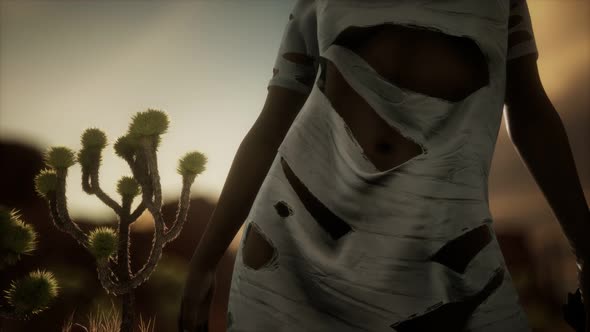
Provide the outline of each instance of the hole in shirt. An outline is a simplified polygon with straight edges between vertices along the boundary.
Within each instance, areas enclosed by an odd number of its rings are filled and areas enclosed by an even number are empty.
[[[368,27],[351,26],[342,31],[333,43],[346,47],[358,54],[382,76],[394,85],[426,95],[454,102],[461,101],[474,92],[489,83],[489,76],[487,59],[474,40],[468,37],[462,37],[446,34],[432,27],[418,26],[407,26],[390,23]]]
[[[486,58],[474,41],[470,38],[453,36],[423,28],[413,28],[392,24],[383,24],[370,27],[349,27],[339,34],[334,43],[347,48],[359,55],[383,78],[395,85],[421,94],[454,102],[462,100],[475,91],[488,84],[489,78]],[[398,129],[391,126],[349,85],[335,64],[328,59],[321,58],[322,73],[318,86],[344,121],[363,151],[363,156],[371,162],[379,172],[386,171],[396,167],[425,152],[423,147],[409,137],[403,136]]]
[[[278,215],[284,218],[285,217],[287,217],[293,214],[293,212],[291,208],[287,203],[283,201],[278,201],[274,206],[275,209]]]
[[[328,58],[322,61],[322,71],[327,73],[319,83],[320,89],[343,120],[347,135],[353,141],[361,148],[362,157],[371,163],[379,172],[386,171],[398,166],[411,159],[425,152],[420,145],[401,134],[398,129],[391,126],[351,87],[334,64]]]
[[[416,314],[411,316],[407,319],[391,325],[394,330],[400,332],[444,331],[463,331],[467,325],[477,307],[482,303],[495,291],[501,286],[504,278],[504,270],[500,268],[494,272],[494,274],[483,289],[474,295],[466,297],[463,301],[454,302],[443,304],[440,302],[428,308],[425,314],[418,316]]]
[[[336,215],[329,209],[316,197],[308,189],[294,173],[285,160],[281,157],[281,165],[288,181],[306,209],[319,225],[335,240],[337,240],[351,231],[350,225]]]
[[[447,243],[432,256],[431,260],[442,264],[459,273],[464,273],[466,268],[469,263],[492,239],[488,225],[482,225],[474,229],[463,234]]]
[[[247,225],[246,236],[242,254],[244,264],[245,264],[253,269],[257,270],[271,262],[276,250],[266,237],[264,237],[258,228],[252,222]]]

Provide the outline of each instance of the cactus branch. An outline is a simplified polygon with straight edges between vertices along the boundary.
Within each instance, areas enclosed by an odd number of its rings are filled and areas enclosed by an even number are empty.
[[[54,192],[49,192],[47,195],[48,203],[50,210],[50,216],[53,223],[56,228],[61,231],[64,232],[68,233],[68,232],[65,227],[63,220],[59,217],[59,213],[57,208],[56,193]]]
[[[145,211],[146,207],[146,206],[142,200],[138,206],[133,212],[130,217],[130,219],[131,223],[135,222],[142,214]]]
[[[91,170],[90,176],[92,188],[93,193],[105,204],[115,211],[118,215],[122,215],[122,209],[120,205],[109,196],[100,188],[98,172],[98,168],[94,168],[96,169]]]
[[[132,157],[124,157],[125,161],[127,162],[129,166],[133,176],[138,182],[143,189],[144,186],[144,179],[139,175],[140,171],[138,168],[137,164],[138,162]],[[135,156],[136,160],[139,157]]]
[[[152,185],[154,192],[154,202],[155,206],[161,206],[162,200],[161,187],[160,180],[157,163],[157,159],[155,153],[155,147],[153,141],[148,137],[141,137],[141,145],[143,149],[143,153],[146,159],[146,162],[149,170],[149,174]]]
[[[193,182],[194,182],[195,176],[184,176],[183,179],[183,185],[178,207],[177,212],[176,218],[172,226],[169,231],[165,235],[165,242],[169,242],[175,239],[180,233],[186,220],[187,215],[190,203],[190,189]]]
[[[147,206],[145,202],[151,202],[152,200],[153,193],[151,181],[150,181],[144,155],[138,151],[135,161],[129,164],[133,175],[136,179],[140,185],[142,189],[142,203]]]
[[[123,206],[121,215],[119,221],[118,238],[117,263],[118,277],[120,281],[125,282],[129,281],[131,271],[130,266],[129,237],[130,213],[129,214],[132,198],[130,197],[123,196]]]
[[[82,187],[84,191],[88,194],[93,194],[92,188],[89,181],[90,180],[90,176],[88,171],[83,167],[82,170]]]
[[[144,201],[149,211],[153,215],[155,227],[154,232],[154,239],[148,260],[144,265],[132,279],[142,278],[143,274],[147,278],[151,272],[155,267],[155,265],[160,258],[162,251],[162,249],[166,243],[164,238],[165,232],[165,225],[161,211],[160,207],[156,207],[152,202],[147,201],[144,196]],[[150,272],[146,274],[146,273],[149,268]]]
[[[134,176],[142,188],[142,201],[136,210],[133,214],[136,218],[131,219],[129,215],[130,220],[136,220],[139,216],[140,212],[147,208],[154,218],[155,229],[154,232],[154,238],[148,259],[139,271],[135,274],[130,273],[131,277],[119,285],[109,285],[107,271],[98,271],[103,273],[101,281],[104,279],[106,285],[110,286],[110,291],[117,293],[125,293],[138,286],[147,280],[155,268],[162,254],[162,250],[166,242],[164,238],[165,225],[161,211],[161,200],[159,205],[152,203],[153,187],[159,187],[159,176],[156,177],[157,183],[152,182],[148,174],[148,164],[146,156],[150,151],[146,152],[147,149],[139,149],[136,154],[136,161],[127,160]],[[157,174],[157,169],[151,168],[151,172]]]
[[[68,213],[66,195],[66,183],[67,169],[58,169],[56,172],[58,183],[58,185],[56,189],[55,204],[57,215],[53,216],[54,220],[59,217],[61,223],[68,234],[69,233],[78,242],[83,246],[87,248],[87,236],[71,219]],[[50,207],[52,204],[50,199],[50,201]]]
[[[139,271],[131,276],[129,280],[116,284],[110,278],[110,269],[108,269],[108,265],[104,265],[98,268],[99,278],[103,286],[110,292],[117,294],[124,294],[137,287],[147,280],[155,268],[162,255],[163,248],[165,244],[163,225],[161,212],[150,203],[148,203],[148,208],[154,217],[154,218],[161,221],[155,223],[156,226],[154,234],[154,238],[148,259]]]
[[[117,283],[112,280],[112,277],[116,277],[114,273],[108,265],[109,264],[97,264],[97,274],[100,282],[103,287],[107,292],[107,293],[115,295],[119,295],[127,293],[131,289],[128,285]]]
[[[77,155],[82,168],[82,178],[81,176],[83,190],[88,194],[97,196],[103,203],[111,208],[117,215],[121,215],[121,208],[117,202],[116,202],[101,189],[99,182],[99,170],[101,159],[101,151],[93,148],[85,148]],[[87,139],[89,135],[85,135]]]
[[[125,158],[130,168],[135,179],[137,180],[141,187],[143,192],[147,191],[151,201],[151,194],[148,193],[151,191],[151,186],[149,186],[149,182],[146,182],[146,177],[140,175],[140,171],[137,166],[137,162],[132,159],[134,158]],[[130,218],[132,223],[138,219],[144,211],[146,209],[146,205],[143,200],[146,195],[142,195],[142,200],[136,209],[132,213]]]
[[[81,245],[85,248],[88,248],[88,240],[87,236],[70,218],[67,209],[67,205],[65,193],[65,182],[67,174],[67,170],[64,169],[56,171],[58,182],[58,186],[55,193],[48,195],[48,199],[50,207],[50,212],[56,226],[61,230],[69,234]],[[114,282],[111,278],[114,274],[107,264],[103,265],[98,264],[97,269],[99,279],[103,287],[109,292],[117,294],[124,293],[128,288],[122,287]]]
[[[163,232],[156,229],[154,235],[154,240],[151,247],[150,254],[148,259],[141,269],[135,274],[131,278],[130,287],[135,288],[147,280],[155,268],[158,262],[161,257],[163,248],[165,245],[165,240],[163,234]]]

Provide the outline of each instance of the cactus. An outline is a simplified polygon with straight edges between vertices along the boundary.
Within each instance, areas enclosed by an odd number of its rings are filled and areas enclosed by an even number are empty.
[[[27,276],[20,279],[12,281],[9,289],[4,291],[6,299],[9,305],[5,308],[0,308],[0,317],[15,319],[29,319],[31,316],[39,313],[46,309],[50,303],[58,294],[59,287],[52,273],[42,270],[31,271]],[[4,207],[0,207],[0,269],[5,268],[6,266],[15,264],[21,257],[21,255],[29,255],[35,250],[38,236],[32,226],[22,221],[17,210],[9,210]],[[44,186],[43,189],[50,188],[52,186]]]
[[[161,257],[164,246],[175,239],[180,233],[186,220],[190,201],[190,188],[196,177],[205,170],[206,156],[199,152],[188,152],[179,161],[177,171],[182,177],[182,188],[176,218],[168,228],[161,213],[162,195],[156,153],[161,141],[161,136],[168,130],[169,122],[168,115],[161,110],[149,109],[144,112],[138,112],[133,117],[126,134],[118,138],[114,146],[115,153],[127,162],[132,172],[132,177],[125,176],[120,179],[117,185],[117,191],[121,197],[120,204],[101,189],[99,179],[99,170],[102,159],[101,153],[107,144],[107,136],[98,128],[89,128],[81,136],[82,149],[76,154],[66,147],[54,147],[49,149],[45,159],[48,167],[36,176],[35,180],[38,193],[48,201],[53,224],[60,230],[69,234],[96,258],[97,272],[101,284],[108,294],[120,296],[122,301],[122,313],[121,332],[131,332],[135,317],[134,302],[134,289],[149,279]],[[116,230],[102,226],[86,235],[69,216],[66,195],[66,183],[67,171],[77,160],[82,170],[82,189],[90,195],[95,195],[118,215],[118,226]],[[129,267],[130,257],[129,248],[130,244],[129,227],[146,209],[154,216],[155,226],[154,236],[148,259],[140,270],[133,274]],[[136,196],[141,196],[141,201],[135,210],[131,212],[131,204]]]

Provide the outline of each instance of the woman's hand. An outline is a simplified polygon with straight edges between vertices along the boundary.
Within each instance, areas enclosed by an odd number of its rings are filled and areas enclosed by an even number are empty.
[[[178,318],[178,326],[179,332],[208,332],[209,313],[215,289],[215,281],[216,269],[199,269],[191,271],[186,279],[183,296],[181,300],[181,306]]]

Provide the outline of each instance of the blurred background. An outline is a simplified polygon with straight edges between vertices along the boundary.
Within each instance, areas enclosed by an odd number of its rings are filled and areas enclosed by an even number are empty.
[[[164,249],[165,253],[151,279],[137,289],[138,314],[156,319],[157,331],[175,331],[180,299],[188,261],[214,208],[239,144],[260,113],[282,34],[295,0],[126,1],[0,1],[0,189],[0,205],[21,210],[23,220],[33,225],[40,235],[38,250],[14,266],[0,272],[0,289],[6,289],[12,280],[40,267],[53,271],[61,286],[60,296],[52,307],[29,321],[2,320],[3,331],[59,331],[69,315],[74,313],[74,321],[86,324],[87,314],[111,301],[97,280],[93,259],[74,240],[57,230],[51,223],[46,202],[35,195],[33,178],[43,167],[42,153],[50,146],[67,146],[76,150],[81,149],[80,136],[87,127],[98,127],[105,131],[111,143],[125,133],[131,116],[148,108],[162,109],[170,115],[171,124],[160,145],[158,159],[165,204],[162,212],[168,221],[174,218],[182,180],[176,172],[177,159],[187,151],[198,150],[208,156],[207,170],[194,182],[188,221],[181,235]],[[547,202],[512,145],[502,121],[489,180],[490,206],[501,247],[530,322],[535,331],[572,331],[562,320],[560,306],[577,286],[575,263],[562,231]],[[538,67],[545,90],[563,120],[587,200],[590,195],[590,156],[587,151],[590,137],[590,2],[583,0],[528,0],[539,53]],[[79,165],[69,170],[67,189],[71,216],[86,230],[105,224],[116,225],[116,215],[94,197],[87,195],[81,190]],[[210,326],[212,331],[225,331],[227,303],[236,248],[242,235],[240,230],[220,264]],[[132,267],[135,271],[143,265],[152,241],[152,219],[147,212],[132,227]],[[114,154],[111,144],[104,150],[101,174],[102,188],[114,198],[117,179],[131,174],[125,162]]]

